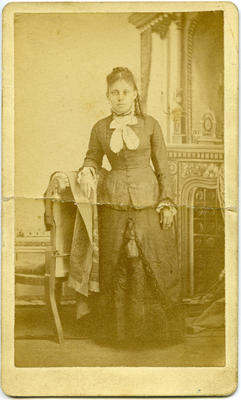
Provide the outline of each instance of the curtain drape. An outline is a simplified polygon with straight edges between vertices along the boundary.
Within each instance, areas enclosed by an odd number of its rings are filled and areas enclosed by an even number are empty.
[[[152,42],[152,30],[153,29],[149,28],[148,29],[141,33],[141,99],[142,109],[145,114],[147,110],[147,102],[148,90],[150,79],[151,62]]]

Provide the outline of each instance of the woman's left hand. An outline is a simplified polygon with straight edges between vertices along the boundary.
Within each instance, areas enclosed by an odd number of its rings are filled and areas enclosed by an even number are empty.
[[[162,219],[162,227],[163,229],[167,229],[170,228],[170,227],[173,222],[173,213],[171,212],[169,207],[163,207],[162,211],[161,209]]]

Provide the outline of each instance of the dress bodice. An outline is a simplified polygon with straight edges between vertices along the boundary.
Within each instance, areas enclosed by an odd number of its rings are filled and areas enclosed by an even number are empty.
[[[97,122],[92,131],[89,146],[83,166],[89,166],[94,167],[97,171],[101,167],[104,154],[106,155],[110,163],[112,170],[105,175],[98,194],[98,200],[101,204],[128,205],[132,205],[136,207],[148,207],[157,205],[162,198],[171,198],[171,179],[167,160],[166,149],[161,129],[157,121],[153,117],[138,118],[138,124],[130,126],[140,139],[139,145],[136,150],[130,150],[124,145],[123,149],[117,154],[110,149],[110,141],[113,131],[110,127],[112,115]],[[155,170],[151,167],[150,160],[153,164]]]

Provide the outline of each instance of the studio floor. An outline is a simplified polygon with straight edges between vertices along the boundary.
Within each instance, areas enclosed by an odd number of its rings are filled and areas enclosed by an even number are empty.
[[[220,367],[225,365],[225,340],[224,329],[207,329],[201,332],[195,334],[187,331],[183,341],[176,343],[162,343],[138,347],[120,348],[116,348],[106,345],[96,343],[90,336],[88,322],[84,324],[77,323],[75,317],[75,309],[73,305],[62,306],[61,317],[65,339],[62,344],[57,344],[51,334],[51,328],[49,324],[45,307],[39,306],[17,306],[15,317],[15,363],[16,367],[80,367],[117,366],[138,367],[142,366],[153,367],[208,367]]]

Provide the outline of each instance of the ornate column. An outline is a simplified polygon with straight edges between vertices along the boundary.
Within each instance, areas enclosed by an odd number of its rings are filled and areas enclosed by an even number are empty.
[[[185,113],[182,106],[182,94],[183,90],[182,85],[182,39],[183,17],[183,13],[176,13],[174,21],[176,25],[177,31],[176,56],[176,87],[175,94],[174,107],[171,113],[173,121],[172,132],[172,142],[175,144],[179,144],[186,143],[185,126]]]
[[[193,12],[188,15],[186,26],[186,37],[184,42],[185,46],[186,60],[185,66],[186,82],[186,95],[187,103],[186,107],[187,115],[186,129],[187,141],[189,143],[193,143],[194,139],[193,138],[192,113],[193,106],[192,91],[193,90],[192,85],[192,79],[193,81],[192,72],[192,68],[193,46],[193,38],[197,24],[203,18],[205,14],[204,12]]]

